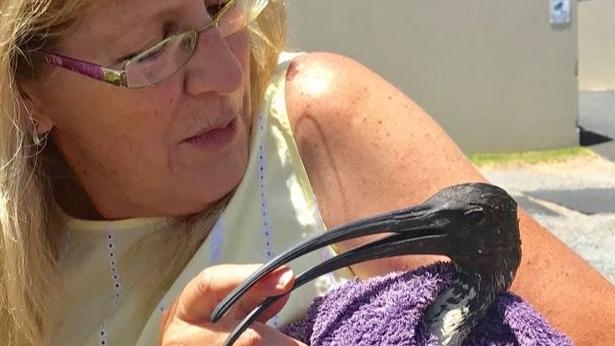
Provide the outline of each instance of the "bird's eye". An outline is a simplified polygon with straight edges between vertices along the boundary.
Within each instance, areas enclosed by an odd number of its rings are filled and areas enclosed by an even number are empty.
[[[486,214],[483,210],[477,209],[472,209],[474,210],[467,211],[464,215],[469,225],[475,227],[479,227],[485,222],[486,218]]]

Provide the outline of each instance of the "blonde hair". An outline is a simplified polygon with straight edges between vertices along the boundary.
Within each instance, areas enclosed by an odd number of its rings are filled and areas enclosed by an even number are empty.
[[[53,301],[61,290],[61,284],[58,280],[57,265],[63,242],[62,226],[52,210],[56,207],[50,182],[45,171],[45,166],[40,164],[41,140],[37,138],[33,122],[20,95],[16,81],[22,78],[36,78],[41,76],[41,63],[30,58],[32,52],[42,48],[50,49],[63,31],[98,1],[92,0],[1,0],[0,5],[0,340],[6,345],[39,345],[50,344],[55,320]],[[253,111],[257,110],[267,85],[276,66],[278,57],[285,44],[286,30],[285,6],[282,0],[270,0],[264,11],[250,26],[251,41],[251,70]],[[170,238],[174,243],[166,257],[171,259],[165,271],[165,285],[174,278],[207,236],[217,216],[228,200],[228,196],[203,214],[177,219],[177,226],[185,230],[182,236]],[[187,248],[192,251],[174,251]]]

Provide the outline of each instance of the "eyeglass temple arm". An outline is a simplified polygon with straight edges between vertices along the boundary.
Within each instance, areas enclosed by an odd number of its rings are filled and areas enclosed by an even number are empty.
[[[53,53],[41,52],[42,55],[46,63],[70,70],[77,73],[102,81],[116,85],[126,87],[127,85],[125,72],[112,69],[99,65]]]

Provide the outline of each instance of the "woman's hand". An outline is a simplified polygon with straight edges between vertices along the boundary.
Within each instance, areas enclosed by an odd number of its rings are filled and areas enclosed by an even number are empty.
[[[184,289],[170,309],[165,313],[161,325],[160,345],[221,345],[232,330],[247,314],[261,303],[264,298],[285,293],[291,288],[294,280],[293,272],[288,268],[280,268],[266,277],[253,287],[242,298],[221,320],[214,324],[210,322],[210,315],[217,304],[233,289],[237,286],[259,267],[259,265],[220,265],[207,268],[191,281]],[[288,298],[281,300],[272,306],[254,323],[242,335],[234,345],[240,346],[251,345],[287,345],[298,346],[303,344],[264,324],[269,319],[279,312],[285,304]]]

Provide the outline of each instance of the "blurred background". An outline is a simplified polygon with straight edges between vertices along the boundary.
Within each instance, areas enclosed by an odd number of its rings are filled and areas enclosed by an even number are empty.
[[[289,0],[290,45],[297,50],[338,52],[355,58],[379,73],[409,95],[440,123],[466,152],[513,151],[554,148],[578,145],[581,140],[577,125],[584,125],[592,132],[600,129],[593,120],[584,121],[585,117],[594,115],[597,101],[601,107],[608,107],[614,100],[615,78],[615,0],[570,0],[570,21],[562,23],[551,23],[551,0],[388,0],[380,3],[370,0]],[[603,131],[605,135],[615,137],[615,124]]]
[[[507,189],[527,211],[615,283],[615,165],[615,95],[615,0],[322,0],[288,0],[290,30],[289,35],[290,49],[300,51],[330,51],[350,56],[371,68],[401,89],[438,121],[468,155],[489,180]]]

